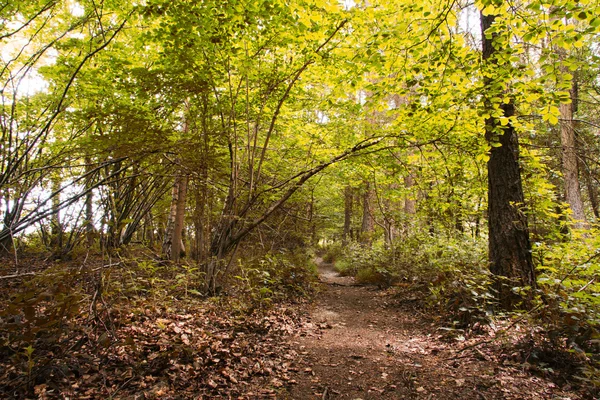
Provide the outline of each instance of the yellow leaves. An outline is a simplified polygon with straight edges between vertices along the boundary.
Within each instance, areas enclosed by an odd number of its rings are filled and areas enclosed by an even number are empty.
[[[323,22],[323,18],[322,14],[318,13],[314,13],[309,16],[310,21],[316,24]]]
[[[489,5],[482,9],[481,12],[484,16],[492,15],[497,14],[497,6],[496,8],[493,4],[489,4]]]
[[[556,115],[549,114],[547,117],[548,122],[553,125],[556,125],[559,121],[558,117],[554,116]]]
[[[488,162],[490,158],[489,153],[483,153],[479,154],[475,157],[476,161],[483,162],[483,163],[487,163]]]
[[[527,103],[532,103],[536,101],[540,98],[540,95],[536,93],[528,93],[525,97],[525,101],[529,102]]]
[[[329,13],[337,13],[341,11],[340,4],[341,3],[337,0],[331,0],[327,1],[324,1],[322,5],[323,9]]]
[[[560,112],[558,107],[554,105],[549,105],[545,107],[544,107],[542,111],[542,120],[548,122],[553,125],[556,125],[559,121]]]
[[[486,16],[491,15],[499,15],[505,13],[507,9],[507,2],[490,2],[490,4],[488,4],[481,10],[482,14]]]
[[[463,80],[462,76],[455,74],[453,74],[449,76],[449,80],[453,83],[456,84],[460,84],[464,81]]]

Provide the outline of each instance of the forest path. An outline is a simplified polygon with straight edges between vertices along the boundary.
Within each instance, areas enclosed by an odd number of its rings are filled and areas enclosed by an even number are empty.
[[[465,345],[455,339],[445,339],[430,315],[425,314],[417,299],[407,292],[407,296],[396,295],[367,286],[355,286],[352,278],[339,276],[331,265],[317,259],[323,289],[318,295],[310,315],[307,329],[290,339],[290,344],[298,354],[295,371],[290,378],[294,384],[288,386],[276,397],[286,399],[447,399],[503,399],[578,398],[566,396],[551,382],[532,375],[519,366],[501,365],[497,359],[478,350],[457,354],[457,349]]]

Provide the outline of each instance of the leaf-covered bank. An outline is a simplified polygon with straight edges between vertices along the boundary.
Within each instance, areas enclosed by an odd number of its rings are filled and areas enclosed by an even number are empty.
[[[253,276],[253,270],[240,271],[245,278],[229,287],[229,294],[209,299],[198,291],[201,286],[192,269],[163,263],[120,258],[105,260],[90,257],[69,263],[47,263],[35,257],[27,260],[31,267],[21,269],[20,278],[6,278],[1,281],[3,307],[0,311],[1,395],[6,398],[151,398],[155,399],[196,398],[267,397],[276,390],[271,381],[285,379],[297,356],[292,347],[283,345],[283,338],[302,330],[305,321],[303,308],[314,289],[314,273],[307,264],[294,266],[296,273],[306,273],[296,287],[281,274]]]

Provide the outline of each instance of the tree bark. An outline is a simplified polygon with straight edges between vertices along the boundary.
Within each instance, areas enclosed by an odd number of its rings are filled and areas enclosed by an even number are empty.
[[[86,180],[86,188],[87,192],[85,196],[85,220],[86,244],[88,248],[92,247],[94,243],[94,230],[93,199],[93,195],[91,179],[88,174],[91,174],[92,166],[92,162],[90,157],[86,156],[84,161],[86,166],[86,174],[89,176]]]
[[[174,227],[171,257],[172,261],[179,261],[180,257],[185,256],[185,247],[183,241],[183,236],[185,224],[185,210],[187,190],[188,180],[188,176],[181,176],[179,183],[176,210],[175,227]]]
[[[404,212],[408,215],[412,215],[416,214],[416,202],[410,195],[406,195],[404,202]],[[414,179],[413,175],[409,171],[409,174],[404,177],[404,185],[406,189],[412,188],[414,185]]]
[[[181,256],[185,254],[185,249],[182,240],[182,234],[184,226],[185,216],[185,210],[188,176],[182,175],[178,175],[175,179],[172,194],[172,200],[163,243],[163,253],[165,257],[173,261],[178,262]]]
[[[500,306],[506,310],[514,309],[524,300],[527,307],[533,291],[528,291],[525,297],[514,293],[513,288],[535,287],[536,282],[526,215],[520,208],[524,205],[524,197],[518,160],[519,154],[518,140],[515,130],[510,121],[503,126],[498,118],[490,117],[485,120],[485,138],[492,145],[488,165],[488,212],[490,269],[496,278],[495,286]],[[490,67],[496,67],[498,63],[496,58],[499,51],[493,45],[494,37],[487,38],[484,33],[494,24],[495,16],[481,14],[481,22],[483,45],[483,59]],[[515,116],[515,105],[511,102],[500,106],[505,118]],[[494,93],[495,88],[490,78],[485,78],[485,93]],[[488,100],[486,106],[490,114],[494,111],[492,102]]]
[[[372,242],[372,237],[374,229],[374,223],[372,214],[371,201],[373,197],[373,190],[369,182],[366,182],[366,187],[365,192],[363,196],[363,210],[361,230],[361,242],[365,245],[370,245]]]
[[[353,191],[351,187],[347,186],[344,190],[344,196],[345,200],[344,205],[344,219],[343,242],[343,246],[346,246],[352,237],[352,233],[351,228],[352,224],[353,204]]]
[[[62,224],[60,218],[60,203],[61,181],[60,177],[56,176],[51,178],[52,186],[51,190],[53,194],[52,201],[52,213],[50,225],[51,225],[51,239],[50,244],[54,252],[59,252],[62,250],[63,242],[63,229]]]
[[[203,262],[206,258],[206,239],[204,234],[205,230],[205,224],[204,217],[205,219],[206,202],[207,196],[205,184],[201,184],[196,188],[195,199],[194,219],[195,243],[195,257],[196,261]]]
[[[560,112],[560,127],[561,149],[563,175],[564,179],[565,197],[566,202],[568,203],[572,213],[573,227],[580,229],[586,227],[587,223],[580,189],[576,145],[576,141],[573,117],[573,103],[569,104],[560,104],[559,108]],[[573,86],[570,92],[572,101],[574,101],[573,97],[574,93]]]
[[[591,172],[590,171],[589,166],[587,162],[582,164],[584,164],[583,173],[592,210],[593,213],[597,221],[600,218],[598,194],[595,185],[593,181]]]

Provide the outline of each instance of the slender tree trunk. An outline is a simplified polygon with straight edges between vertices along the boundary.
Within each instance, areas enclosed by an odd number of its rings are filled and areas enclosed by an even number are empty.
[[[85,197],[85,220],[86,244],[89,249],[94,245],[94,226],[93,203],[93,193],[91,189],[91,178],[88,174],[88,178],[86,180],[86,188],[88,191]],[[85,156],[86,173],[90,174],[92,167],[92,162],[90,157]]]
[[[173,261],[178,262],[185,250],[182,241],[182,236],[185,218],[185,209],[188,177],[184,175],[178,175],[175,179],[172,194],[172,200],[163,243],[163,253],[165,257]]]
[[[361,242],[366,245],[370,245],[372,242],[372,237],[374,229],[374,223],[372,214],[371,201],[373,197],[373,190],[369,182],[367,182],[365,192],[363,196],[363,210],[361,230]]]
[[[206,239],[204,235],[205,229],[204,224],[207,194],[205,185],[199,184],[195,194],[194,226],[195,236],[195,256],[197,261],[203,262],[206,258],[205,243]]]
[[[52,199],[52,206],[51,229],[51,246],[53,251],[58,252],[62,251],[63,241],[63,229],[60,218],[60,198],[61,180],[58,176],[52,177],[52,186],[51,190],[54,195]]]
[[[179,181],[180,177],[176,176],[173,186],[172,193],[170,209],[168,216],[163,238],[162,245],[162,250],[163,256],[167,259],[172,259],[172,251],[173,235],[175,227],[175,223],[177,215],[177,207],[178,199]]]
[[[185,256],[185,248],[183,240],[184,239],[185,217],[186,200],[188,181],[189,179],[187,175],[180,178],[177,200],[177,211],[173,236],[173,247],[171,257],[172,261],[179,261],[180,257]]]
[[[310,233],[310,245],[315,247],[318,243],[317,231],[316,222],[314,217],[315,213],[315,208],[314,187],[311,193],[311,199],[307,206],[307,218],[309,223]]]
[[[588,164],[584,164],[583,173],[592,210],[597,221],[600,217],[599,210],[599,205],[598,194],[590,172]]]
[[[346,246],[352,238],[352,233],[351,229],[353,209],[353,191],[351,187],[347,186],[344,190],[344,196],[345,200],[344,207],[344,219],[343,242],[343,246]]]
[[[500,146],[492,146],[488,163],[488,213],[490,270],[496,277],[496,288],[500,305],[505,309],[514,309],[524,298],[513,292],[513,287],[529,287],[534,288],[536,283],[526,216],[520,209],[524,203],[524,197],[518,160],[518,142],[515,130],[510,122],[503,127],[498,118],[491,117],[485,120],[485,134],[487,141],[494,145],[499,142]],[[494,37],[489,38],[484,34],[493,24],[495,16],[481,14],[481,22],[483,45],[483,60],[491,67],[497,66],[497,56],[498,52],[493,43]],[[515,116],[515,108],[512,101],[501,106],[504,116],[509,118]],[[486,93],[497,91],[490,78],[485,78]],[[486,106],[491,113],[493,109],[492,101],[487,101]],[[527,303],[531,296],[531,290],[525,299]]]
[[[394,238],[394,227],[391,220],[387,218],[385,218],[383,222],[384,226],[384,236],[385,248],[389,250],[392,246]]]
[[[404,212],[408,215],[416,215],[416,201],[411,196],[407,195],[404,201]],[[414,178],[411,172],[408,175],[404,177],[404,185],[406,189],[411,189],[414,185]]]
[[[155,240],[153,221],[152,214],[153,213],[149,212],[145,214],[144,219],[144,227],[145,239],[149,248],[152,249],[154,248]]]
[[[576,147],[576,141],[573,118],[573,103],[569,104],[560,104],[559,108],[560,112],[560,130],[561,146],[562,164],[565,192],[565,199],[568,204],[572,212],[571,216],[574,221],[573,227],[578,228],[585,228],[587,224],[580,188]],[[574,89],[570,90],[572,101],[573,101]]]

